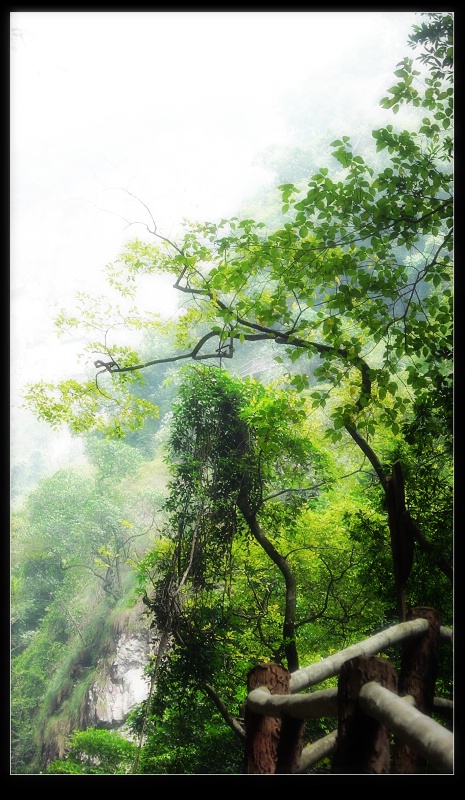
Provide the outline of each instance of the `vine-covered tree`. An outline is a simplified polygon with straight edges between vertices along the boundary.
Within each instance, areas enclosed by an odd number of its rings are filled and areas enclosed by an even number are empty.
[[[284,391],[272,390],[255,381],[242,382],[232,379],[224,370],[196,368],[186,379],[174,408],[169,454],[173,475],[167,502],[169,538],[175,543],[165,556],[169,558],[171,566],[163,576],[154,605],[161,631],[168,625],[170,633],[182,626],[184,585],[191,586],[195,593],[216,592],[220,585],[226,589],[230,582],[234,539],[252,537],[281,574],[285,589],[282,635],[273,654],[276,660],[286,659],[290,669],[298,669],[298,658],[295,637],[297,590],[296,580],[287,558],[281,554],[264,529],[265,524],[274,529],[285,511],[287,525],[292,525],[292,520],[305,500],[318,495],[320,487],[331,484],[331,476],[324,455],[313,445],[304,425],[305,415],[304,399],[296,396],[290,398]],[[187,636],[185,631],[180,637],[185,644]]]
[[[253,381],[233,378],[219,368],[200,365],[184,370],[183,382],[173,410],[168,456],[172,477],[166,502],[167,519],[163,534],[139,565],[140,583],[160,638],[152,680],[157,690],[135,722],[139,735],[149,741],[140,754],[139,771],[200,771],[205,749],[193,742],[212,733],[212,712],[220,719],[219,734],[225,722],[242,742],[245,733],[240,713],[248,670],[259,660],[284,663],[292,672],[314,655],[315,640],[323,635],[328,647],[331,641],[340,645],[356,630],[383,619],[383,605],[359,581],[360,574],[367,575],[363,546],[347,540],[325,520],[325,509],[336,472],[309,425],[305,397]],[[239,766],[222,754],[214,772]],[[171,730],[171,756],[166,751],[167,729]],[[356,508],[346,495],[346,509]],[[181,726],[177,712],[184,707]]]

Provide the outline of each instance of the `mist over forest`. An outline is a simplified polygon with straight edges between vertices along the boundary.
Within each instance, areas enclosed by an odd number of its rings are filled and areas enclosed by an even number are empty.
[[[329,776],[337,772],[430,773],[452,771],[453,703],[453,243],[453,14],[442,12],[20,12],[10,13],[11,113],[11,311],[10,470],[11,524],[11,774],[211,775],[282,772]],[[347,741],[342,668],[332,669],[332,657],[379,634],[382,648],[363,651],[393,673],[399,697],[385,699],[384,719],[397,719],[395,701],[410,694],[432,746],[406,744],[396,729],[380,744],[377,760]],[[303,717],[298,727],[279,722],[280,745],[259,744],[254,670],[296,692],[325,697],[321,713]],[[408,674],[410,639],[429,629],[420,663],[431,663],[424,689]]]

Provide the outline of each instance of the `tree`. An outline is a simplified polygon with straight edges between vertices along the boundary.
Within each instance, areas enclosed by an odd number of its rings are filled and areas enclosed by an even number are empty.
[[[176,630],[182,622],[183,586],[191,583],[194,592],[216,589],[220,581],[227,586],[233,540],[246,534],[257,542],[281,574],[286,587],[282,639],[276,648],[275,657],[281,659],[285,653],[290,669],[299,668],[295,636],[297,590],[295,578],[289,564],[263,529],[260,520],[265,503],[273,506],[269,522],[282,516],[281,506],[287,510],[287,524],[306,499],[318,495],[320,487],[331,480],[324,456],[312,443],[304,428],[305,411],[303,397],[290,399],[286,392],[273,390],[253,381],[242,382],[230,378],[226,372],[216,369],[196,368],[187,375],[174,410],[170,443],[170,458],[173,474],[167,503],[169,536],[175,544],[168,557],[172,566],[164,576],[155,605],[160,629]],[[179,636],[186,641],[187,632]]]
[[[377,431],[387,427],[395,438],[400,432],[404,414],[415,403],[427,402],[434,387],[450,375],[452,352],[452,287],[453,209],[450,130],[452,117],[451,52],[452,15],[435,13],[413,31],[410,44],[427,48],[419,57],[428,68],[422,84],[410,58],[403,59],[395,73],[400,80],[380,103],[396,112],[401,104],[410,103],[425,114],[415,131],[396,131],[391,124],[373,132],[377,152],[387,151],[387,165],[377,172],[355,153],[347,135],[331,144],[340,171],[333,179],[326,167],[314,174],[302,192],[294,184],[281,184],[282,210],[289,222],[269,233],[263,224],[250,219],[188,224],[180,242],[171,241],[159,232],[153,218],[147,228],[159,243],[153,245],[135,239],[108,272],[109,283],[126,298],[136,298],[135,280],[167,273],[174,275],[174,288],[190,301],[173,324],[176,354],[141,362],[135,349],[110,345],[111,318],[107,309],[81,296],[80,317],[60,313],[57,323],[62,330],[80,326],[104,331],[104,343],[91,342],[87,350],[100,352],[95,382],[65,381],[55,387],[40,383],[29,387],[28,402],[40,417],[56,425],[66,422],[75,430],[92,428],[118,435],[143,423],[144,415],[156,413],[154,404],[131,391],[144,369],[169,362],[212,359],[221,364],[233,357],[237,344],[270,341],[283,348],[293,367],[291,385],[297,392],[309,390],[314,408],[325,408],[331,420],[326,435],[333,443],[352,440],[368,460],[386,492],[387,474],[376,453]],[[129,309],[125,322],[132,328],[159,330],[167,326],[137,306]],[[120,307],[113,312],[121,320]]]
[[[105,472],[115,475],[125,457],[121,453],[119,459],[113,458],[110,467],[106,465],[97,483],[94,477],[73,469],[61,470],[54,475],[42,480],[37,489],[28,496],[22,513],[23,545],[22,569],[26,578],[34,576],[37,584],[46,583],[50,595],[54,596],[70,570],[88,570],[98,578],[104,591],[116,598],[120,596],[122,591],[121,581],[125,563],[134,549],[134,540],[144,534],[140,529],[136,535],[132,529],[134,524],[126,519],[127,502],[115,483],[111,485]],[[93,456],[97,458],[96,449],[92,448]]]
[[[223,361],[233,356],[236,342],[272,341],[282,346],[296,366],[291,384],[299,391],[311,385],[314,406],[327,405],[331,415],[330,440],[341,440],[344,430],[365,450],[377,473],[380,468],[364,441],[374,437],[377,424],[387,425],[397,435],[402,415],[413,400],[425,397],[431,384],[449,370],[452,321],[451,260],[453,227],[449,129],[452,112],[448,44],[446,66],[440,60],[451,35],[452,17],[446,14],[415,33],[433,49],[426,62],[436,59],[430,77],[425,77],[426,89],[413,87],[419,73],[406,58],[395,73],[401,79],[381,104],[394,108],[409,101],[426,113],[417,131],[395,131],[392,124],[373,132],[377,151],[388,150],[389,166],[377,173],[353,152],[347,136],[333,142],[333,155],[343,170],[339,181],[332,180],[326,168],[313,175],[303,195],[292,183],[280,186],[284,211],[293,219],[272,233],[253,220],[223,220],[218,223],[187,224],[182,242],[172,242],[159,233],[154,220],[148,229],[161,244],[131,242],[116,264],[108,267],[108,281],[126,297],[135,297],[134,281],[139,277],[167,272],[175,276],[174,288],[192,301],[174,324],[177,354],[140,363],[133,349],[92,342],[88,349],[103,354],[96,364],[101,385],[66,381],[53,388],[40,383],[29,388],[28,400],[39,416],[54,424],[68,423],[73,427],[109,427],[97,408],[105,406],[121,433],[123,424],[135,427],[154,406],[137,402],[138,413],[133,414],[134,395],[127,394],[143,370],[153,365],[185,359]],[[81,318],[61,313],[57,321],[59,328],[91,326],[109,330],[112,322],[107,308],[83,307],[87,298],[81,297]],[[132,328],[161,328],[159,321],[133,307],[130,322]]]
[[[286,664],[291,671],[299,668],[299,658],[313,658],[316,640],[340,645],[364,624],[371,627],[376,617],[382,619],[382,610],[357,581],[360,563],[366,565],[359,548],[339,534],[341,507],[336,508],[331,519],[325,520],[328,490],[335,480],[336,470],[314,440],[308,424],[305,398],[252,380],[233,379],[224,370],[200,365],[186,369],[174,408],[168,454],[172,475],[166,505],[168,517],[163,535],[139,565],[142,587],[160,639],[151,679],[156,688],[144,713],[135,720],[136,730],[145,742],[137,769],[144,771],[203,771],[207,762],[221,771],[232,766],[222,750],[222,765],[197,742],[203,738],[220,736],[211,719],[212,712],[242,740],[244,731],[239,708],[246,686],[246,672],[258,661],[269,660]],[[347,496],[344,510],[353,508]]]
[[[112,308],[81,295],[78,314],[61,313],[56,323],[62,331],[80,327],[102,331],[101,340],[89,342],[87,353],[99,353],[94,381],[64,381],[56,386],[40,383],[29,387],[27,401],[40,417],[53,425],[68,424],[74,431],[91,430],[118,436],[143,424],[144,418],[157,412],[152,398],[141,397],[137,390],[147,369],[190,361],[230,365],[239,348],[269,342],[288,371],[287,403],[282,403],[284,428],[303,399],[307,410],[325,420],[327,452],[342,448],[379,485],[384,522],[389,518],[399,616],[404,612],[406,586],[412,567],[413,543],[444,576],[450,576],[444,545],[427,519],[419,526],[405,505],[403,468],[414,470],[414,453],[404,446],[421,431],[421,409],[430,409],[433,396],[443,395],[434,416],[449,424],[452,352],[452,259],[453,235],[451,38],[453,15],[439,12],[414,29],[409,45],[422,48],[419,71],[407,57],[396,68],[397,81],[380,104],[396,114],[402,105],[412,105],[414,129],[397,130],[392,123],[372,132],[376,154],[382,154],[382,164],[356,153],[347,135],[331,142],[335,168],[321,167],[305,185],[287,183],[280,186],[283,222],[270,231],[262,221],[235,218],[205,223],[185,223],[183,235],[174,242],[158,230],[149,208],[147,230],[156,241],[133,240],[107,272],[110,285],[120,293],[127,309]],[[193,578],[192,591],[209,588],[216,567],[226,559],[237,518],[232,512],[236,503],[241,524],[263,548],[286,582],[285,620],[276,652],[285,651],[292,669],[296,667],[293,580],[274,545],[269,547],[257,516],[261,501],[262,473],[274,485],[273,460],[260,438],[251,444],[249,437],[256,421],[233,405],[227,416],[229,429],[238,439],[235,447],[216,432],[216,443],[226,448],[227,482],[210,481],[211,475],[225,475],[222,459],[201,469],[189,444],[198,442],[186,422],[176,434],[184,459],[175,478],[178,505],[170,509],[175,518],[185,506],[178,500],[190,480],[195,482],[194,505],[179,529],[184,532],[173,551],[167,545],[162,568],[172,562],[179,586],[188,572]],[[173,276],[174,288],[186,302],[171,325],[146,312],[136,286],[166,272]],[[124,319],[131,330],[162,332],[168,330],[174,341],[174,351],[141,358],[135,349],[111,343],[114,321]],[[205,592],[201,610],[205,630],[218,622],[214,593]],[[204,414],[206,386],[197,385],[191,408]],[[405,536],[410,547],[402,562],[396,549]],[[206,525],[202,539],[198,525],[199,509]],[[293,504],[278,513],[280,525]],[[328,562],[328,572],[334,581],[334,565]],[[443,472],[444,486],[450,486],[450,476]],[[249,572],[249,590],[253,594],[254,582]],[[272,412],[269,420],[275,424],[279,414]],[[354,542],[361,531],[354,525]],[[216,406],[215,426],[221,419]],[[424,530],[436,539],[430,543]]]

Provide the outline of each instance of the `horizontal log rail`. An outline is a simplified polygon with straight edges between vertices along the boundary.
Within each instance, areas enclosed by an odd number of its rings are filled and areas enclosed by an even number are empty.
[[[250,710],[261,715],[280,718],[284,715],[298,719],[319,718],[323,716],[337,716],[337,689],[320,690],[307,695],[271,695],[267,687],[260,687],[249,692],[247,704]]]
[[[441,626],[440,629],[440,641],[445,642],[451,643],[452,645],[453,639],[453,632],[451,628],[446,628],[448,627]]]
[[[453,734],[434,720],[416,709],[404,697],[399,697],[389,690],[375,682],[368,682],[361,688],[358,700],[362,710],[371,717],[384,724],[404,742],[430,762],[442,773],[453,773]]]
[[[329,734],[315,742],[305,745],[302,750],[298,773],[302,774],[313,767],[324,759],[329,758],[334,755],[337,744],[337,730],[333,730]],[[435,698],[434,706],[439,712],[445,709],[452,714],[452,702],[444,700],[441,698]],[[445,772],[449,771],[451,756],[450,757],[451,749],[447,757],[449,763],[446,764]],[[412,697],[402,697],[402,701],[411,704]],[[334,696],[337,697],[337,689],[327,690],[334,692]]]
[[[429,629],[428,621],[422,618],[401,623],[364,640],[316,663],[292,673],[290,680],[290,692],[294,694],[302,691],[302,690],[339,674],[342,664],[349,659],[362,655],[375,655],[407,639],[422,635]]]
[[[316,691],[306,695],[272,695],[266,687],[259,687],[249,692],[247,704],[250,710],[261,715],[279,718],[286,716],[298,719],[317,719],[321,717],[328,717],[337,716],[338,710],[337,696],[338,692],[337,687]],[[439,714],[450,717],[453,711],[453,702],[442,698],[434,698],[434,710]],[[413,697],[404,696],[398,699],[411,706],[416,704]]]
[[[335,730],[324,737],[313,743],[306,745],[302,750],[298,773],[303,773],[317,764],[324,759],[332,756],[336,750],[337,742],[337,730]]]

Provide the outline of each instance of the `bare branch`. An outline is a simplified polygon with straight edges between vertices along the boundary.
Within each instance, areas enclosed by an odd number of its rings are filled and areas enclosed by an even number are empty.
[[[296,488],[291,488],[283,489],[267,496],[268,497],[263,498],[262,503],[263,504],[268,501],[284,494],[295,493],[304,493],[316,490],[322,486],[326,485],[328,481],[323,481],[310,487]]]

